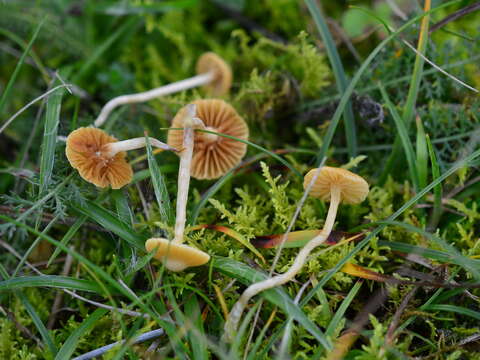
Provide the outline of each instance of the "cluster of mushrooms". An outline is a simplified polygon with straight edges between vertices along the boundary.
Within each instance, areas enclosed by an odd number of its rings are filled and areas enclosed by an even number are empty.
[[[154,138],[148,138],[149,144],[160,149],[176,153],[180,158],[174,239],[152,238],[147,240],[145,246],[146,252],[154,252],[154,258],[162,262],[168,270],[179,272],[189,267],[204,265],[209,261],[210,257],[207,253],[183,244],[188,193],[191,176],[197,179],[216,179],[227,173],[241,161],[246,152],[246,144],[235,139],[248,140],[249,132],[247,124],[231,105],[222,100],[213,98],[196,100],[182,108],[173,119],[166,144]],[[211,96],[220,96],[228,92],[232,82],[232,73],[230,67],[216,54],[210,52],[201,56],[197,63],[197,75],[193,77],[142,93],[121,96],[113,99],[106,104],[95,121],[93,126],[76,129],[66,139],[66,155],[72,167],[76,169],[82,178],[98,187],[118,189],[130,183],[134,172],[126,159],[126,151],[146,147],[147,137],[141,137],[120,141],[100,129],[113,109],[120,105],[147,101],[152,99],[199,86],[204,86]],[[345,169],[324,166],[307,173],[304,179],[304,189],[310,195],[331,202],[322,232],[306,244],[299,252],[293,264],[287,272],[254,284],[247,288],[232,309],[225,325],[225,340],[232,341],[242,314],[250,299],[262,291],[281,285],[293,279],[299,272],[305,263],[311,251],[327,239],[333,228],[339,203],[355,204],[363,201],[367,196],[369,189],[367,182],[359,176]]]

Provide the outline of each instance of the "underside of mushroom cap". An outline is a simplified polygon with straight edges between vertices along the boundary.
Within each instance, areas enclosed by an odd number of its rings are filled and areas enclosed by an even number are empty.
[[[209,261],[210,257],[208,254],[199,250],[183,244],[177,244],[163,238],[151,238],[146,241],[145,246],[147,252],[150,252],[156,248],[156,252],[154,258],[161,261],[168,270],[176,272],[182,271],[189,267],[200,266],[205,264]]]
[[[362,177],[351,172],[345,169],[325,166],[321,168],[317,178],[310,191],[309,195],[311,196],[320,198],[325,201],[329,201],[332,187],[337,187],[340,189],[341,193],[342,202],[349,204],[356,204],[362,202],[368,194],[369,190],[369,185]],[[319,169],[312,169],[304,176],[304,189],[306,189],[318,170]]]
[[[222,96],[228,92],[232,84],[232,72],[230,67],[221,57],[216,54],[212,52],[207,52],[200,56],[197,62],[196,67],[197,74],[201,74],[209,72],[214,72],[214,80],[208,84],[204,86],[207,91],[210,95],[217,96]]]
[[[107,144],[118,141],[118,140],[99,129],[91,127],[83,127],[73,131],[67,138],[66,145],[66,155],[72,167],[78,170],[81,177],[87,181],[99,187],[104,188],[110,186],[114,189],[120,188],[127,184],[131,181],[133,174],[131,167],[125,159],[126,153],[121,151],[112,157],[107,157],[102,154],[102,147]]]
[[[233,139],[197,131],[195,134],[195,140],[191,171],[191,175],[197,179],[215,179],[223,175],[239,163],[245,154],[247,149],[246,144]],[[202,120],[208,130],[210,130],[232,136],[244,140],[248,140],[249,132],[247,124],[238,114],[232,106],[222,100],[216,99],[204,99],[192,102],[196,107],[196,116]],[[182,148],[183,138],[183,130],[170,130],[168,136],[168,145],[177,148]],[[184,107],[177,114],[172,122],[171,128],[183,128],[183,124],[186,107]]]

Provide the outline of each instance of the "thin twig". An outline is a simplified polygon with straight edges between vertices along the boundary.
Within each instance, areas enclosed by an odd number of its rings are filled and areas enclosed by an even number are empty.
[[[462,8],[455,12],[449,15],[440,21],[435,24],[431,27],[429,32],[430,34],[439,29],[445,25],[459,18],[469,14],[480,9],[480,2],[477,2]]]

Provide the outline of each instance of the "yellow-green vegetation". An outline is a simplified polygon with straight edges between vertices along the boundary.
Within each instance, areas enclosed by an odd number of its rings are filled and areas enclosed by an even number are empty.
[[[480,217],[479,175],[480,155],[480,28],[478,3],[463,1],[379,1],[333,2],[306,0],[256,0],[94,1],[0,1],[0,359],[18,360],[88,358],[117,359],[450,359],[479,359]],[[120,189],[98,188],[82,179],[65,157],[65,137],[77,128],[91,126],[105,103],[115,97],[145,91],[194,76],[197,59],[205,52],[214,52],[232,67],[233,83],[229,93],[222,96],[248,124],[247,154],[228,173],[215,180],[190,180],[184,244],[208,253],[212,259],[205,265],[171,273],[144,248],[147,238],[174,238],[179,155],[148,148],[129,151],[127,157],[134,170],[133,181]],[[329,203],[304,194],[303,175],[322,164],[343,167],[364,177],[371,187],[367,199],[358,205],[340,205],[333,230],[344,238],[329,240],[314,250],[294,280],[256,296],[249,302],[233,341],[223,341],[226,317],[247,287],[270,276],[286,272],[314,232],[298,232],[323,229]],[[199,87],[149,101],[117,107],[101,129],[121,140],[150,136],[166,143],[168,128],[178,110],[193,101],[210,96]],[[272,237],[290,231],[297,240],[294,246],[273,246]],[[427,35],[426,49],[412,50]],[[216,141],[219,135],[203,133]]]

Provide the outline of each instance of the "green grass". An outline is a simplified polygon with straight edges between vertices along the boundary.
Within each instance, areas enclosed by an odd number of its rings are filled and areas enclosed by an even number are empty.
[[[477,62],[480,49],[474,14],[457,20],[426,38],[429,27],[460,8],[464,2],[457,0],[408,9],[408,21],[400,22],[387,5],[383,10],[362,1],[357,5],[392,32],[365,32],[363,38],[344,39],[337,26],[348,8],[340,3],[324,3],[321,10],[314,1],[228,1],[229,10],[215,4],[191,0],[158,4],[133,3],[75,4],[61,0],[53,3],[39,2],[28,8],[14,2],[0,5],[0,111],[4,127],[0,143],[0,263],[0,359],[69,359],[109,345],[103,358],[114,359],[164,358],[187,359],[249,359],[324,358],[341,348],[347,359],[427,358],[431,359],[476,358],[479,352],[461,342],[478,331],[480,266],[478,161],[478,104],[470,91],[424,62],[419,53],[474,87],[480,87]],[[250,139],[244,140],[211,129],[197,130],[196,135],[217,134],[220,138],[242,142],[248,150],[243,160],[217,180],[192,180],[188,200],[185,244],[209,253],[210,263],[178,273],[170,272],[143,247],[147,238],[170,235],[174,223],[177,188],[178,155],[166,152],[155,155],[148,141],[145,149],[127,152],[135,175],[130,184],[119,190],[97,188],[83,180],[65,158],[65,144],[60,137],[81,126],[90,126],[104,103],[117,95],[142,91],[193,75],[199,54],[214,50],[233,68],[234,82],[230,93],[223,96],[249,124]],[[325,158],[327,166],[341,166],[357,155],[368,155],[354,169],[369,182],[370,195],[361,205],[341,205],[334,229],[347,232],[365,231],[363,240],[321,246],[292,282],[264,292],[250,301],[233,343],[222,342],[225,317],[246,287],[267,277],[278,249],[253,248],[252,238],[285,233],[303,194],[303,175]],[[165,141],[172,116],[189,101],[210,96],[201,88],[137,105],[115,113],[106,131],[120,140],[147,135]],[[344,264],[355,264],[390,277],[400,273],[407,282],[388,285],[389,294],[383,304],[372,304],[373,295],[386,284],[357,278],[342,271]],[[328,203],[308,196],[291,231],[320,229],[323,225]],[[355,327],[360,312],[369,307],[378,308],[362,326],[357,341],[347,345],[342,334]],[[273,269],[275,274],[285,272],[298,252],[298,247],[285,247]],[[382,105],[385,121],[368,126],[369,104]],[[441,288],[418,287],[406,305],[401,302],[426,278]],[[347,39],[364,60],[358,67],[347,50]],[[420,37],[416,54],[405,47],[403,40],[415,45]],[[286,45],[264,37],[285,38]],[[47,93],[62,81],[69,85]],[[50,79],[58,68],[62,79]],[[319,65],[325,74],[311,72]]]

